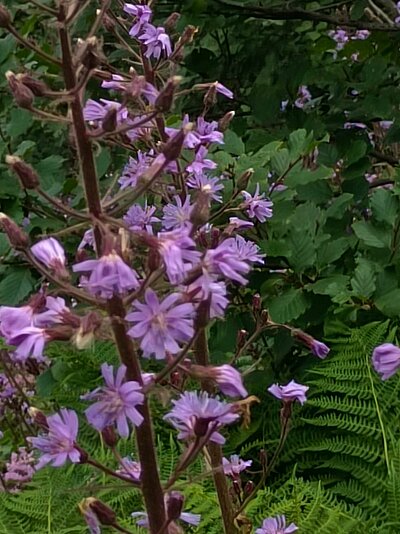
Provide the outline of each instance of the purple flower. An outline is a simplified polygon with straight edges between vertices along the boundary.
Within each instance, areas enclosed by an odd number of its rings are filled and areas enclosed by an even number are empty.
[[[304,108],[305,104],[309,102],[312,98],[311,94],[306,85],[301,85],[298,90],[298,94],[297,92],[298,97],[295,102],[294,104],[297,108],[301,109]]]
[[[187,512],[181,512],[179,519],[184,522],[193,526],[198,526],[201,520],[201,515]],[[139,526],[145,528],[149,528],[148,516],[146,512],[132,512],[131,517],[135,518],[139,517],[142,519],[137,520],[136,523]]]
[[[293,523],[292,523],[286,527],[286,520],[284,515],[281,515],[274,518],[268,518],[263,521],[262,527],[256,530],[254,534],[290,534],[298,530],[298,527]]]
[[[158,233],[158,251],[163,260],[169,280],[172,284],[178,284],[183,280],[186,274],[200,258],[200,252],[196,250],[196,244],[189,235],[191,227],[184,227],[168,232],[162,232]]]
[[[224,317],[224,312],[230,301],[226,297],[227,292],[225,284],[222,281],[218,282],[212,277],[205,273],[188,286],[187,290],[189,294],[194,294],[193,300],[198,301],[209,301],[210,308],[209,310],[210,318],[220,317]]]
[[[219,93],[225,96],[230,99],[233,99],[234,96],[233,92],[222,84],[218,82],[215,82],[214,86],[215,85],[217,93]]]
[[[53,467],[59,467],[65,464],[68,459],[73,463],[79,463],[81,459],[80,453],[76,446],[76,440],[78,432],[78,419],[77,415],[73,410],[61,409],[59,413],[47,417],[48,432],[46,436],[33,437],[29,439],[33,447],[43,453],[36,468],[39,469],[48,463],[52,463]]]
[[[370,34],[371,33],[367,30],[357,30],[352,39],[357,40],[365,40],[369,38]]]
[[[236,241],[234,238],[229,238],[220,243],[215,249],[208,249],[205,254],[203,261],[203,269],[205,269],[208,274],[213,274],[222,275],[229,279],[237,282],[246,286],[247,280],[241,275],[246,274],[250,271],[250,265],[238,257],[235,245]]]
[[[64,299],[60,297],[50,297],[46,297],[46,306],[47,310],[35,316],[35,326],[42,327],[46,327],[51,325],[63,323],[67,319],[71,317],[71,312],[67,306]]]
[[[136,187],[138,179],[146,172],[151,165],[154,160],[154,153],[151,149],[148,153],[144,153],[138,149],[137,156],[137,161],[134,157],[129,157],[129,161],[125,166],[122,175],[117,182],[121,185],[121,189],[124,189],[128,187]]]
[[[346,31],[342,29],[338,28],[335,32],[335,30],[328,32],[328,34],[336,43],[336,50],[342,50],[347,42],[349,41],[349,37]]]
[[[127,83],[123,77],[117,74],[112,74],[112,79],[110,80],[104,80],[101,85],[102,88],[115,90],[118,91],[125,91]]]
[[[30,357],[36,359],[36,361],[40,362],[44,361],[43,352],[45,344],[48,339],[48,336],[45,329],[32,326],[27,326],[27,327],[17,330],[11,335],[7,341],[8,344],[16,346],[15,352],[14,354],[17,361],[25,361]]]
[[[198,117],[196,124],[196,134],[201,144],[212,143],[224,144],[223,133],[218,131],[218,122],[214,121],[208,122],[202,117]]]
[[[147,358],[154,354],[156,359],[161,359],[165,358],[167,352],[173,354],[177,354],[181,349],[180,343],[189,341],[194,334],[193,324],[194,310],[193,304],[189,303],[184,303],[178,304],[181,300],[181,295],[177,293],[169,294],[161,303],[156,293],[152,289],[148,288],[145,293],[145,304],[135,300],[133,311],[126,316],[127,320],[136,324],[127,332],[132,337],[136,339],[141,339],[140,345],[143,352],[143,356]]]
[[[247,397],[248,393],[243,384],[242,379],[241,373],[230,365],[226,364],[225,365],[219,366],[212,369],[212,376],[218,385],[222,393],[228,396],[233,397]]]
[[[115,471],[125,476],[130,477],[135,481],[139,481],[141,476],[141,466],[139,462],[134,461],[128,457],[123,457],[120,463],[121,463],[122,468]]]
[[[25,447],[20,447],[18,452],[13,452],[11,455],[10,461],[6,463],[6,471],[4,475],[4,480],[8,482],[10,481],[19,484],[29,482],[35,473],[35,470],[33,466],[35,463],[35,459],[32,452],[28,453]]]
[[[329,347],[323,343],[314,339],[311,344],[311,349],[312,353],[322,359],[323,359],[327,356],[330,351]]]
[[[34,313],[35,311],[30,305],[19,307],[15,307],[0,306],[0,334],[5,337],[8,344],[10,336],[11,337],[25,327],[31,326],[33,323]]]
[[[265,257],[265,254],[260,253],[260,248],[253,241],[247,240],[238,234],[231,242],[232,248],[234,252],[239,260],[246,261],[252,263],[259,263],[263,264],[264,262],[263,258]]]
[[[162,221],[163,227],[168,230],[173,230],[182,227],[191,227],[190,217],[194,207],[190,203],[190,194],[186,197],[183,203],[179,195],[174,196],[175,205],[169,204],[163,207],[163,213],[164,215]]]
[[[54,238],[48,238],[37,243],[31,247],[31,251],[34,257],[46,266],[54,271],[61,276],[65,276],[66,271],[65,267],[66,259],[64,250],[61,244]]]
[[[97,516],[93,510],[91,510],[89,506],[84,508],[79,505],[80,508],[84,519],[89,529],[89,534],[101,534],[101,525]]]
[[[191,173],[198,174],[202,174],[204,169],[208,169],[211,170],[217,167],[216,163],[209,159],[204,159],[208,151],[205,146],[200,146],[195,155],[195,159],[193,160],[191,164],[186,167],[186,171]]]
[[[137,405],[143,405],[144,397],[139,383],[135,381],[125,381],[126,371],[126,365],[121,365],[114,376],[113,366],[105,363],[101,367],[101,371],[106,385],[84,396],[85,400],[96,400],[97,402],[85,410],[86,417],[91,425],[99,431],[116,423],[118,434],[125,439],[129,436],[129,430],[128,419],[135,426],[140,426],[143,421],[143,417],[137,409]]]
[[[221,183],[220,178],[216,177],[209,177],[204,174],[194,174],[188,179],[187,184],[188,187],[199,190],[210,199],[214,200],[218,202],[222,202],[222,197],[218,192],[224,189],[224,185]]]
[[[225,475],[229,476],[236,479],[238,475],[252,465],[252,460],[247,461],[243,460],[237,455],[231,455],[229,461],[225,456],[222,460],[223,468]]]
[[[102,256],[98,259],[88,260],[84,261],[73,266],[73,271],[78,272],[91,273],[89,278],[85,285],[90,293],[94,295],[99,295],[105,299],[111,298],[115,294],[120,294],[132,289],[139,287],[137,273],[126,264],[117,253],[113,251],[109,254]]]
[[[156,210],[156,206],[149,206],[145,205],[144,207],[138,204],[133,204],[129,209],[123,219],[129,226],[130,230],[135,231],[141,231],[146,230],[149,234],[153,234],[152,223],[160,222],[159,218],[153,216]]]
[[[368,128],[366,124],[358,122],[347,122],[343,124],[344,129],[351,129],[355,128],[362,129],[366,129]]]
[[[233,413],[233,406],[218,399],[209,396],[207,392],[186,391],[181,395],[179,399],[171,401],[174,406],[170,412],[164,416],[165,420],[171,423],[173,427],[179,430],[178,439],[185,440],[196,438],[196,436],[202,437],[214,426],[216,430],[211,433],[209,440],[221,445],[225,443],[225,438],[217,431],[224,425],[233,423],[239,418],[239,414]]]
[[[120,123],[125,121],[128,117],[128,113],[127,109],[117,102],[104,99],[100,99],[100,103],[90,98],[86,103],[83,112],[85,121],[102,121],[105,117],[110,109],[115,108],[117,111],[117,121]]]
[[[145,5],[136,5],[127,3],[129,4],[125,4],[123,10],[127,13],[136,18],[136,22],[129,31],[129,35],[132,37],[137,37],[145,25],[149,23],[151,19],[152,15],[152,11],[149,6]]]
[[[395,374],[397,370],[400,366],[400,348],[390,343],[385,343],[375,348],[372,355],[372,364],[376,372],[380,374],[382,380],[386,380]]]
[[[146,45],[146,49],[145,56],[148,58],[154,57],[155,59],[159,59],[163,51],[167,57],[172,54],[172,49],[170,40],[163,27],[156,27],[150,24],[146,24],[144,27],[144,33],[137,37]]]
[[[254,223],[250,221],[245,221],[236,217],[230,217],[229,220],[229,226],[233,231],[235,230],[246,229],[254,227]]]
[[[253,196],[249,193],[245,191],[241,192],[245,200],[243,208],[247,210],[247,213],[250,218],[257,218],[261,223],[266,222],[267,218],[271,218],[273,214],[272,210],[273,202],[269,200],[265,199],[265,193],[259,194],[260,185],[257,184],[255,192]]]
[[[90,230],[85,231],[84,235],[78,247],[78,250],[81,250],[88,246],[96,250],[95,246],[95,242],[93,229],[88,229]]]
[[[268,388],[268,391],[277,398],[285,402],[293,402],[297,400],[302,406],[306,400],[306,393],[310,387],[299,384],[293,380],[285,386],[281,386],[277,384],[274,384]]]

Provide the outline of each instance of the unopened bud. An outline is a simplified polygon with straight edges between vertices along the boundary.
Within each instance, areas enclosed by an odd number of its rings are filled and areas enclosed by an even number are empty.
[[[196,196],[196,201],[190,215],[190,222],[193,224],[194,228],[200,227],[204,225],[208,221],[210,213],[209,196],[200,190],[199,190]]]
[[[237,349],[241,349],[245,344],[246,340],[248,336],[248,332],[246,330],[242,329],[238,331],[236,341],[236,345]]]
[[[29,243],[29,239],[26,233],[12,220],[8,216],[3,213],[0,213],[0,226],[6,234],[10,243],[13,248],[17,249],[24,249],[28,247]]]
[[[0,27],[3,28],[8,28],[11,22],[11,16],[9,12],[6,8],[6,7],[1,4],[0,5]]]
[[[167,32],[168,33],[172,31],[176,28],[177,22],[178,22],[180,18],[180,14],[177,12],[173,12],[165,21],[163,25],[163,26]]]
[[[218,125],[218,130],[222,132],[226,131],[228,128],[235,115],[235,111],[229,111],[219,120]]]
[[[166,506],[167,510],[167,519],[171,521],[175,521],[179,519],[183,510],[184,498],[183,494],[177,491],[173,491],[168,494]]]
[[[118,442],[118,439],[113,427],[111,426],[106,426],[102,431],[101,433],[104,443],[109,447],[114,449]]]
[[[21,184],[24,189],[36,189],[40,185],[38,173],[33,169],[30,165],[26,163],[20,158],[16,156],[10,155],[6,155],[6,162],[10,167],[16,174],[20,180]]]
[[[189,25],[184,29],[178,44],[181,46],[183,46],[192,42],[195,35],[198,31],[199,30],[195,26]]]
[[[217,100],[217,92],[216,85],[211,85],[207,91],[204,97],[203,102],[206,109],[208,109],[216,104]]]
[[[251,168],[247,170],[238,178],[236,186],[237,186],[237,190],[241,191],[246,189],[249,183],[250,179],[254,173],[254,170],[255,169]]]
[[[116,524],[116,515],[114,511],[107,505],[101,501],[93,498],[89,505],[90,509],[94,512],[98,519],[100,523],[105,526],[112,526]]]
[[[34,101],[34,95],[30,88],[19,81],[15,75],[11,70],[6,73],[6,77],[11,91],[14,97],[16,104],[20,107],[24,109],[31,109]]]
[[[82,65],[84,65],[89,71],[97,67],[99,63],[99,58],[98,41],[96,37],[91,37],[86,40],[80,43],[79,59]]]
[[[28,408],[28,414],[37,425],[44,429],[48,429],[48,425],[46,416],[43,412],[36,408],[32,406]]]
[[[173,137],[171,137],[165,145],[162,152],[167,162],[175,161],[180,155],[186,135],[191,131],[193,127],[192,123],[189,123],[182,127]]]
[[[174,97],[175,92],[182,79],[180,76],[174,76],[168,80],[166,84],[160,92],[155,101],[155,107],[158,111],[163,112],[168,112],[172,108]]]
[[[29,88],[35,96],[40,97],[44,96],[50,91],[49,87],[45,83],[40,80],[38,80],[26,73],[21,73],[16,76],[17,80],[21,82],[21,83]]]
[[[253,295],[252,300],[252,308],[254,313],[258,313],[261,309],[262,305],[262,302],[261,297],[259,293],[257,293]]]
[[[102,122],[102,129],[106,132],[114,132],[117,126],[117,110],[114,106],[107,111],[107,112]]]
[[[244,491],[245,495],[249,495],[253,492],[255,488],[255,484],[251,481],[247,481],[244,487]]]

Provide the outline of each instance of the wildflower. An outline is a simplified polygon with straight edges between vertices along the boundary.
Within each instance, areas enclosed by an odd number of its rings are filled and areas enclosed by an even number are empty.
[[[206,147],[200,146],[195,155],[195,159],[191,164],[186,167],[186,171],[190,173],[198,174],[202,174],[205,168],[211,170],[216,168],[217,164],[211,160],[205,158],[208,151]]]
[[[241,374],[236,369],[229,365],[225,364],[211,369],[210,373],[213,378],[218,385],[222,393],[228,396],[233,397],[246,397],[248,394],[243,384]]]
[[[220,178],[216,177],[209,177],[204,174],[194,174],[187,180],[187,186],[198,190],[211,199],[218,202],[222,202],[222,197],[218,192],[224,189],[224,185],[221,183]]]
[[[100,99],[100,103],[92,99],[89,99],[86,103],[83,111],[84,115],[84,119],[87,121],[95,121],[93,122],[101,121],[105,118],[108,112],[112,109],[117,109],[117,122],[120,123],[125,121],[128,117],[128,113],[127,109],[117,102],[104,99]]]
[[[268,391],[277,398],[285,402],[293,402],[297,400],[302,406],[306,400],[306,393],[310,387],[299,384],[293,380],[285,386],[281,386],[277,384],[274,384],[268,388]]]
[[[16,307],[0,306],[0,334],[5,337],[7,342],[10,337],[25,327],[32,326],[35,309],[29,305],[24,305],[26,306]]]
[[[113,74],[110,76],[112,76],[111,80],[104,80],[101,85],[102,88],[109,89],[117,91],[125,91],[127,84],[127,83],[123,77],[117,74]]]
[[[54,324],[58,324],[66,322],[72,318],[72,314],[69,308],[67,307],[64,299],[60,297],[55,297],[47,296],[46,299],[46,306],[47,310],[41,313],[36,315],[35,320],[35,326],[42,327],[46,327]]]
[[[218,245],[216,248],[207,250],[203,259],[203,269],[205,269],[208,274],[217,274],[222,275],[229,279],[245,285],[247,284],[247,280],[241,275],[246,274],[250,271],[250,267],[247,262],[237,257],[237,253],[235,250],[235,238],[228,238]]]
[[[243,471],[252,465],[252,460],[247,461],[243,460],[237,455],[231,455],[229,461],[225,456],[222,460],[223,468],[225,475],[235,478]]]
[[[368,30],[357,30],[352,38],[352,39],[357,40],[364,40],[368,39],[370,35],[370,31]]]
[[[234,95],[232,91],[222,84],[218,82],[215,82],[214,85],[216,88],[217,93],[219,93],[226,97],[230,99],[233,99]]]
[[[144,26],[150,22],[152,15],[152,11],[150,7],[146,5],[137,5],[127,3],[129,4],[125,4],[123,10],[127,13],[135,17],[136,21],[130,30],[128,34],[132,37],[137,37],[142,31]]]
[[[157,245],[159,254],[162,258],[165,265],[168,277],[171,283],[176,284],[181,282],[185,276],[186,272],[192,268],[195,263],[199,260],[200,254],[196,249],[196,244],[189,235],[191,227],[187,226],[168,232],[160,232],[157,237],[158,241]]]
[[[209,314],[210,318],[220,317],[224,317],[224,312],[230,301],[226,298],[227,290],[225,284],[221,281],[215,281],[214,277],[210,276],[206,273],[205,273],[198,278],[191,284],[187,287],[188,294],[193,294],[196,301],[209,301]]]
[[[400,366],[400,348],[390,343],[385,343],[375,348],[372,355],[372,364],[377,373],[381,375],[381,380],[386,380],[395,374],[397,370]]]
[[[269,200],[265,199],[265,193],[259,194],[260,186],[261,185],[257,184],[255,192],[253,196],[249,193],[247,191],[243,191],[242,194],[245,200],[243,207],[247,210],[247,213],[250,218],[255,218],[259,221],[263,223],[269,218],[271,218],[273,214],[272,210],[273,202]]]
[[[149,206],[145,205],[143,208],[140,204],[135,204],[131,206],[126,214],[123,218],[124,220],[132,231],[141,231],[146,230],[149,234],[153,234],[152,223],[160,222],[160,219],[152,215],[156,212],[156,206]]]
[[[216,427],[209,437],[210,441],[223,445],[225,443],[225,439],[218,431],[223,425],[230,424],[237,420],[239,415],[233,412],[233,407],[229,404],[209,396],[207,392],[198,392],[192,391],[181,394],[180,398],[172,401],[174,406],[170,412],[164,416],[165,420],[171,423],[173,427],[179,430],[178,439],[186,440],[205,436],[210,429]]]
[[[46,418],[47,420],[48,431],[46,436],[33,437],[29,438],[32,446],[40,451],[42,455],[37,466],[37,470],[49,463],[52,463],[53,467],[59,467],[65,464],[68,459],[73,463],[79,463],[81,460],[81,455],[76,445],[76,440],[78,432],[78,419],[77,415],[73,410],[61,409],[59,413],[53,415]]]
[[[148,358],[154,355],[156,359],[161,359],[166,357],[166,351],[176,355],[181,349],[180,343],[189,341],[194,334],[193,324],[194,310],[193,304],[189,303],[178,304],[181,299],[181,295],[177,293],[169,294],[161,303],[156,293],[152,289],[148,288],[145,293],[145,304],[135,300],[133,311],[126,316],[128,321],[135,323],[128,333],[132,338],[141,339],[140,345],[143,352],[143,356]]]
[[[170,203],[163,207],[163,213],[164,215],[162,221],[163,227],[168,230],[173,230],[182,227],[187,227],[191,226],[190,218],[194,207],[190,203],[191,198],[189,194],[185,199],[183,203],[181,199],[177,194],[174,198],[175,205]]]
[[[73,271],[78,272],[91,273],[89,278],[85,284],[89,292],[94,295],[98,295],[104,298],[111,298],[115,294],[120,294],[131,289],[137,288],[139,285],[137,273],[127,265],[114,250],[110,253],[102,256],[98,259],[88,260],[84,261],[73,266]]]
[[[136,187],[138,179],[141,178],[151,165],[154,159],[154,153],[151,149],[148,153],[144,153],[138,149],[137,155],[137,159],[130,157],[128,162],[125,166],[122,175],[117,182],[121,185],[122,190],[128,187]]]
[[[78,247],[78,250],[81,250],[88,246],[96,250],[95,243],[94,234],[93,229],[86,230],[81,241]]]
[[[306,85],[301,85],[298,90],[298,94],[297,92],[298,97],[295,101],[294,106],[300,109],[304,108],[305,104],[307,104],[312,98],[311,94]]]
[[[230,217],[229,220],[229,228],[233,231],[235,230],[246,229],[254,227],[254,223],[250,221],[245,221],[236,217]]]
[[[330,351],[329,347],[323,343],[314,339],[311,343],[311,349],[312,353],[322,359],[323,359],[327,356]]]
[[[30,482],[35,472],[34,466],[35,462],[35,459],[32,452],[27,452],[26,447],[20,447],[17,452],[13,452],[11,455],[10,461],[6,463],[6,471],[4,475],[4,480],[8,482],[11,481],[18,484]]]
[[[139,462],[134,461],[128,457],[123,457],[120,463],[121,463],[122,468],[115,471],[125,476],[130,477],[135,481],[139,481],[141,476],[141,466]]]
[[[208,122],[202,117],[198,117],[196,124],[195,134],[198,138],[201,144],[213,143],[224,144],[223,136],[222,132],[218,131],[218,122],[214,121]]]
[[[55,238],[48,238],[37,243],[31,247],[31,251],[35,258],[45,265],[47,267],[51,269],[57,274],[61,276],[69,276],[65,269],[66,259],[64,250],[61,244]]]
[[[179,517],[179,521],[180,520],[190,525],[194,526],[198,526],[201,520],[201,515],[187,512],[182,512]],[[144,528],[148,528],[149,526],[148,516],[146,512],[133,512],[130,517],[137,518],[141,518],[136,521],[137,526]]]
[[[143,417],[137,409],[137,406],[143,404],[144,397],[139,383],[135,381],[125,381],[126,371],[126,365],[121,365],[118,369],[115,376],[113,366],[103,363],[101,367],[101,371],[106,385],[84,396],[84,400],[96,400],[97,402],[85,410],[86,417],[91,425],[99,431],[116,423],[118,434],[125,439],[129,436],[129,431],[128,420],[135,426],[139,426],[143,421]]]
[[[262,527],[256,530],[254,534],[290,534],[298,530],[298,527],[293,523],[292,523],[286,527],[286,519],[284,515],[280,515],[273,518],[268,518],[263,521]]]
[[[138,36],[138,39],[142,41],[146,45],[146,49],[145,56],[148,58],[154,57],[155,59],[159,59],[163,51],[167,57],[172,54],[172,49],[170,40],[163,27],[156,27],[150,24],[146,24],[143,28],[145,32]]]
[[[247,240],[238,234],[234,239],[232,237],[231,245],[234,252],[239,260],[246,261],[252,263],[259,263],[263,264],[264,260],[265,254],[260,253],[260,248],[253,241]]]
[[[349,37],[347,31],[340,28],[336,29],[338,30],[333,30],[329,32],[328,33],[329,37],[331,37],[336,43],[336,50],[340,51],[344,48],[345,44],[349,41]]]
[[[25,361],[31,357],[40,362],[44,361],[43,352],[46,341],[49,339],[45,329],[32,326],[28,326],[18,330],[17,330],[11,335],[7,341],[8,344],[16,346],[14,354],[16,361]]]

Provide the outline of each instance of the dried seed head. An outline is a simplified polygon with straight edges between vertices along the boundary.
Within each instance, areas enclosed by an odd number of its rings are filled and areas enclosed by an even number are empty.
[[[27,248],[29,244],[29,239],[26,233],[11,219],[6,215],[4,213],[0,213],[0,226],[6,234],[10,243],[12,247],[18,250],[23,250]]]
[[[6,155],[6,162],[15,173],[18,177],[20,181],[23,188],[28,190],[32,189],[36,189],[40,185],[38,173],[33,169],[30,165],[26,163],[20,158],[16,156],[10,155]]]

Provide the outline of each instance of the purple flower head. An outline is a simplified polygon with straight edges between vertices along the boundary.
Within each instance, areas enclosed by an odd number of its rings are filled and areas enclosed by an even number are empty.
[[[328,34],[336,43],[336,50],[342,50],[347,42],[349,41],[349,37],[346,31],[342,29],[338,28],[335,32],[335,30],[328,32]]]
[[[253,196],[249,193],[245,191],[241,192],[245,200],[244,207],[247,211],[248,216],[251,218],[257,218],[261,223],[265,222],[269,218],[271,218],[273,214],[272,210],[273,202],[269,200],[265,199],[265,193],[259,194],[260,186],[261,185],[257,184],[255,192]]]
[[[145,205],[144,207],[138,204],[133,204],[129,209],[123,219],[129,226],[130,230],[135,231],[141,231],[146,230],[149,234],[153,234],[153,230],[152,225],[154,223],[160,222],[160,219],[152,215],[156,212],[156,206],[149,206]]]
[[[195,438],[198,434],[199,427],[201,427],[203,437],[215,425],[215,431],[211,432],[210,441],[221,445],[225,443],[225,438],[217,431],[224,425],[233,423],[239,418],[239,414],[233,413],[233,406],[216,398],[210,397],[207,392],[186,391],[181,395],[179,399],[171,401],[174,406],[170,412],[164,416],[165,420],[171,423],[173,427],[179,430],[178,439],[187,440]]]
[[[173,293],[160,302],[157,295],[152,289],[148,288],[145,293],[145,304],[135,300],[133,311],[125,317],[129,321],[136,324],[127,332],[132,338],[141,339],[140,345],[143,352],[143,356],[148,358],[154,355],[156,359],[161,359],[165,358],[167,352],[173,354],[177,354],[181,349],[180,343],[189,341],[194,334],[193,323],[193,319],[195,311],[192,303],[179,303],[181,300],[181,295],[177,293]]]
[[[181,227],[191,227],[190,217],[194,207],[190,203],[190,194],[186,197],[183,203],[179,195],[175,195],[174,198],[175,205],[173,204],[167,204],[163,209],[163,214],[162,223],[164,228],[168,230],[172,230],[177,229]]]
[[[227,292],[225,284],[221,281],[219,282],[215,281],[215,278],[205,273],[194,281],[192,284],[188,286],[188,294],[193,293],[195,301],[209,301],[210,307],[209,312],[210,318],[223,317],[225,310],[229,303],[229,301],[226,297]]]
[[[31,247],[31,251],[35,258],[49,268],[53,270],[60,275],[65,275],[65,269],[66,259],[64,250],[61,244],[55,238],[48,238],[37,243]]]
[[[209,159],[204,159],[208,151],[205,146],[200,146],[195,155],[195,159],[193,160],[191,164],[186,167],[186,171],[191,173],[198,174],[202,174],[205,169],[213,170],[217,167],[216,163]]]
[[[237,282],[246,286],[247,280],[241,275],[246,274],[250,271],[250,267],[248,263],[242,259],[238,258],[235,244],[236,240],[233,238],[229,238],[220,243],[215,249],[208,249],[205,254],[203,260],[203,269],[209,274],[221,275],[229,279]]]
[[[26,447],[20,447],[18,452],[13,452],[11,455],[10,461],[6,463],[6,471],[4,475],[4,480],[8,482],[13,482],[19,485],[30,481],[35,473],[34,465],[36,462],[32,452],[27,452]]]
[[[218,131],[218,122],[214,121],[208,122],[202,117],[198,117],[196,124],[196,134],[201,144],[212,143],[224,144],[223,133]]]
[[[7,343],[16,347],[14,354],[16,361],[23,362],[29,358],[33,358],[39,362],[44,362],[43,352],[45,344],[48,339],[48,336],[45,329],[32,326],[28,326],[14,332],[14,334],[9,337]]]
[[[297,92],[298,97],[294,103],[295,107],[299,108],[300,109],[304,108],[305,104],[307,104],[312,98],[311,94],[306,85],[301,85],[298,90],[298,94]]]
[[[232,231],[237,230],[244,229],[242,230],[248,229],[254,227],[254,223],[250,221],[245,221],[236,217],[230,217],[229,220],[229,226],[232,230]]]
[[[232,91],[222,84],[218,82],[215,82],[216,91],[226,97],[230,99],[233,99],[234,95]]]
[[[140,426],[143,421],[143,417],[137,409],[137,405],[143,405],[144,397],[139,383],[134,381],[125,381],[126,371],[126,366],[122,365],[118,368],[115,377],[113,366],[105,363],[101,365],[101,371],[105,382],[105,386],[98,388],[84,397],[87,400],[96,400],[97,402],[84,411],[90,424],[99,431],[109,426],[116,424],[119,435],[124,438],[129,437],[129,429],[128,420],[135,426]]]
[[[346,129],[354,129],[352,128],[361,129],[366,129],[368,128],[366,124],[358,122],[345,122],[343,126],[345,130]]]
[[[88,229],[90,230],[85,231],[84,235],[78,247],[78,251],[83,249],[87,246],[91,247],[94,250],[96,250],[94,235],[94,233],[92,229]]]
[[[187,180],[187,186],[191,188],[199,190],[210,199],[214,200],[218,202],[222,202],[222,196],[218,193],[225,188],[221,182],[220,178],[216,177],[209,177],[204,174],[194,174]]]
[[[150,7],[146,5],[138,5],[127,3],[129,4],[125,4],[123,10],[127,13],[135,17],[136,21],[130,30],[128,34],[132,37],[137,37],[140,33],[145,25],[149,23],[151,19],[152,15],[152,11]]]
[[[246,261],[252,263],[259,263],[263,264],[264,262],[263,258],[265,257],[265,254],[260,253],[260,248],[253,241],[247,240],[238,234],[231,242],[233,249],[236,255],[239,260]]]
[[[138,150],[137,155],[137,159],[130,157],[128,162],[125,166],[122,174],[118,181],[121,186],[122,190],[128,187],[136,187],[138,179],[145,173],[154,161],[154,153],[152,149],[148,153],[144,153]]]
[[[164,52],[167,57],[171,55],[172,51],[171,43],[169,37],[166,33],[164,27],[156,27],[148,23],[143,27],[144,33],[138,36],[138,39],[142,41],[146,48],[145,56],[149,58],[153,57],[158,60]]]
[[[110,110],[114,108],[117,110],[117,119],[118,123],[124,122],[128,117],[128,113],[127,109],[117,102],[104,99],[100,99],[100,103],[92,99],[89,99],[86,103],[83,112],[85,121],[102,121]]]
[[[29,438],[32,446],[40,451],[42,455],[37,466],[37,470],[49,463],[52,463],[53,467],[59,467],[65,464],[68,459],[73,463],[79,463],[81,459],[80,453],[76,446],[76,442],[78,431],[78,417],[74,410],[61,409],[59,413],[47,417],[48,430],[47,435],[43,436]]]
[[[0,334],[5,337],[8,344],[10,338],[24,328],[32,325],[33,323],[35,310],[30,305],[19,307],[0,306]]]
[[[135,481],[139,481],[141,476],[141,467],[140,463],[135,461],[128,457],[123,457],[120,463],[121,463],[122,468],[115,471],[125,476],[130,477]]]
[[[219,366],[212,369],[212,374],[213,378],[218,385],[222,393],[228,396],[233,397],[247,397],[248,393],[243,384],[242,379],[241,373],[230,365],[226,364],[225,365]]]
[[[35,326],[42,327],[47,327],[56,324],[60,324],[62,323],[71,316],[71,312],[67,306],[64,299],[60,297],[50,297],[46,297],[46,311],[36,315],[35,318]]]
[[[243,460],[237,455],[232,455],[229,460],[224,457],[222,461],[224,474],[233,478],[237,478],[240,473],[245,470],[252,465],[252,460],[247,461]]]
[[[85,509],[81,508],[81,511],[84,519],[89,529],[89,534],[101,534],[101,525],[97,516],[93,510],[92,511],[90,507],[86,507]]]
[[[352,39],[357,40],[364,40],[368,39],[370,35],[370,31],[366,30],[357,30]]]
[[[85,284],[89,292],[94,295],[99,295],[106,299],[111,298],[115,294],[121,294],[131,289],[137,288],[139,285],[137,273],[126,264],[117,253],[113,251],[109,254],[102,256],[98,259],[88,260],[84,261],[73,266],[73,272],[91,273],[89,278]]]
[[[179,520],[193,526],[198,526],[201,520],[201,515],[187,512],[182,512],[180,515]],[[137,525],[143,528],[149,528],[148,516],[146,512],[133,512],[130,517],[137,518],[141,518],[136,521]]]
[[[372,364],[376,372],[380,374],[382,380],[386,380],[395,374],[400,366],[400,348],[390,343],[385,343],[375,348],[372,355]]]
[[[178,284],[183,280],[186,274],[199,260],[200,256],[200,252],[196,250],[196,244],[189,235],[191,227],[187,226],[168,232],[162,232],[158,233],[158,251],[163,260],[169,280],[172,284]]]
[[[306,393],[310,387],[299,384],[293,380],[285,386],[281,386],[277,384],[274,384],[268,388],[268,391],[277,398],[285,402],[293,402],[297,400],[302,406],[306,400]]]
[[[280,515],[273,518],[268,518],[263,521],[262,527],[256,530],[254,534],[290,534],[298,530],[298,527],[293,523],[292,523],[286,527],[286,520],[284,515]]]
[[[314,339],[311,344],[311,349],[312,353],[322,359],[323,359],[327,356],[330,351],[329,347],[323,343]]]
[[[101,85],[102,88],[109,89],[117,91],[125,91],[127,84],[126,80],[121,76],[117,74],[112,74],[112,79],[110,80],[104,80]]]

